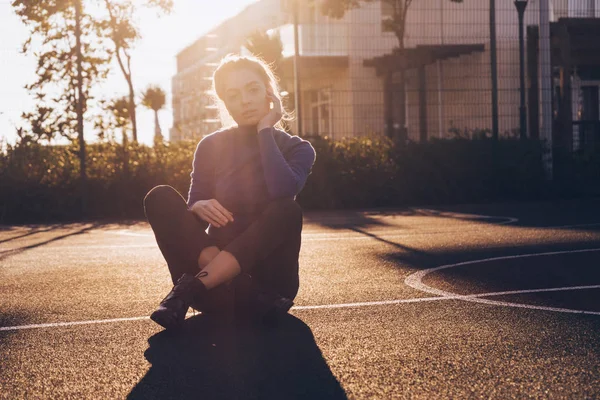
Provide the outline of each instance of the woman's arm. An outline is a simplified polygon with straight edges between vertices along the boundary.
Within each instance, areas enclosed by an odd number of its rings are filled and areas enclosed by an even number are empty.
[[[190,175],[191,179],[187,203],[190,209],[194,203],[200,200],[206,200],[214,198],[214,165],[213,158],[214,152],[208,137],[204,137],[198,144],[195,151],[193,160],[192,171]],[[208,222],[202,221],[204,230],[208,226]]]
[[[274,138],[275,130],[273,127],[261,129],[258,133],[259,139],[259,144],[266,183],[271,198],[294,197],[302,190],[311,171],[316,158],[316,153],[310,142],[293,135],[287,139],[286,149],[287,159],[283,156]]]

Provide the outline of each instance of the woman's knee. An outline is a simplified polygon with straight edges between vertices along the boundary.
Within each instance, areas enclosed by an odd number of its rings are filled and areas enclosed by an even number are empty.
[[[198,259],[198,263],[203,266],[207,265],[219,254],[220,250],[217,246],[208,246],[203,249],[200,254]]]
[[[156,209],[167,207],[177,201],[181,201],[182,197],[174,188],[168,185],[160,185],[151,189],[146,195],[143,202],[146,215]]]

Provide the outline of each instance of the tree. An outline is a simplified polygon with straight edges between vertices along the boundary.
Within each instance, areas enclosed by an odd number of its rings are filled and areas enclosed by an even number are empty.
[[[398,42],[398,49],[401,53],[405,48],[405,42],[406,22],[409,9],[413,2],[418,0],[323,0],[321,4],[321,10],[322,14],[335,18],[342,18],[346,12],[354,8],[359,7],[361,2],[369,3],[375,1],[380,1],[384,6],[389,7],[391,16],[382,20],[384,30],[394,32]],[[401,128],[400,137],[401,141],[405,140],[406,136],[406,112],[403,100],[399,107],[399,115]],[[405,82],[405,72],[403,68],[399,71],[399,89],[402,100],[406,91]],[[462,3],[463,0],[447,0],[456,3]],[[390,76],[385,79],[391,81]]]
[[[24,87],[34,95],[36,102],[36,110],[22,115],[30,123],[32,132],[37,138],[50,140],[58,134],[73,141],[78,138],[77,123],[77,99],[78,73],[77,68],[76,5],[80,2],[75,0],[52,0],[48,1],[36,0],[17,0],[11,3],[16,13],[30,29],[31,35],[22,46],[22,52],[32,54],[37,57],[36,81]],[[90,90],[108,75],[111,54],[103,45],[105,39],[102,34],[102,26],[90,17],[82,10],[81,24],[82,86],[83,114],[87,111],[88,100],[93,99]]]
[[[245,45],[246,49],[256,56],[262,59],[270,65],[274,72],[279,75],[280,78],[283,78],[280,68],[281,63],[283,59],[283,44],[279,33],[270,35],[267,32],[256,31],[248,37]],[[281,90],[287,91],[286,80],[281,79],[279,85]],[[285,120],[282,122],[284,129],[289,130],[288,121]],[[284,105],[286,99],[284,97]]]
[[[98,128],[103,136],[108,132],[110,136],[109,139],[111,141],[115,139],[115,133],[121,130],[122,140],[123,173],[125,177],[129,177],[129,144],[128,135],[132,125],[131,123],[129,107],[130,104],[128,96],[123,96],[108,101],[104,100],[100,102],[104,111],[104,115],[95,121],[95,127]]]
[[[137,121],[132,69],[131,66],[131,51],[136,41],[140,38],[139,29],[134,23],[135,16],[138,12],[140,5],[158,8],[159,12],[170,13],[173,6],[173,0],[146,0],[145,3],[135,2],[128,0],[104,0],[104,5],[108,13],[109,18],[107,23],[109,31],[109,36],[112,41],[114,48],[114,52],[120,69],[127,83],[129,91],[129,109],[132,126],[133,141],[137,143]]]
[[[275,35],[270,35],[266,32],[256,31],[247,38],[246,41],[245,47],[254,55],[261,58],[270,65],[276,73],[280,65],[280,63],[283,57],[283,45],[279,33]]]
[[[120,129],[122,134],[122,143],[125,147],[128,142],[128,131],[131,130],[132,125],[130,117],[129,104],[129,100],[127,96],[121,96],[107,103],[105,110],[109,112],[110,117],[109,120],[110,126],[114,129]]]
[[[342,18],[346,12],[354,8],[359,7],[361,2],[368,3],[378,1],[390,8],[391,13],[391,17],[382,20],[384,29],[390,31],[394,32],[398,40],[398,45],[400,49],[404,49],[405,45],[404,41],[405,37],[405,31],[406,21],[409,9],[413,2],[418,0],[322,0],[321,5],[321,12],[325,15],[335,18]],[[448,0],[455,3],[462,3],[464,0]]]
[[[160,126],[158,116],[158,111],[164,108],[166,101],[166,94],[164,90],[157,85],[152,85],[147,88],[143,94],[142,104],[146,107],[154,111],[155,121],[155,129],[154,142],[158,143],[163,141],[163,137]]]
[[[88,100],[92,99],[91,89],[107,76],[111,54],[105,45],[105,26],[86,13],[82,0],[15,0],[11,4],[15,12],[30,29],[30,36],[23,45],[22,53],[32,53],[37,59],[36,80],[24,88],[33,93],[36,99],[36,106],[34,111],[22,114],[22,118],[30,124],[32,137],[49,141],[58,134],[79,143],[81,206],[82,215],[86,214],[86,158],[83,120],[88,107]]]

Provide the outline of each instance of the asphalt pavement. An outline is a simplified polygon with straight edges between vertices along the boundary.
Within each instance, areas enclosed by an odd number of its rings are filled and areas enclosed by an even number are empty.
[[[190,313],[180,334],[166,332],[147,317],[173,286],[166,265],[146,221],[132,221],[14,226],[0,226],[0,399],[41,398],[105,399],[110,398],[154,399],[179,398],[226,399],[566,398],[600,398],[600,199],[575,199],[545,202],[410,207],[412,208],[305,212],[300,263],[300,291],[292,311],[273,326],[234,326],[215,316]]]

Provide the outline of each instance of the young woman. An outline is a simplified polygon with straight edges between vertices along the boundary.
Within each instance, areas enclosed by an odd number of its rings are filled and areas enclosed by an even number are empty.
[[[144,208],[158,245],[167,263],[174,286],[150,318],[168,330],[180,328],[190,306],[204,312],[219,311],[220,299],[233,295],[235,299],[235,310],[261,318],[288,312],[299,288],[298,265],[303,217],[302,210],[294,199],[304,186],[317,156],[310,142],[281,130],[281,120],[289,117],[282,106],[276,77],[267,65],[258,58],[227,55],[213,74],[213,90],[223,115],[231,117],[237,125],[219,130],[201,139],[195,151],[187,202],[172,186],[163,185],[153,188],[144,198]]]

